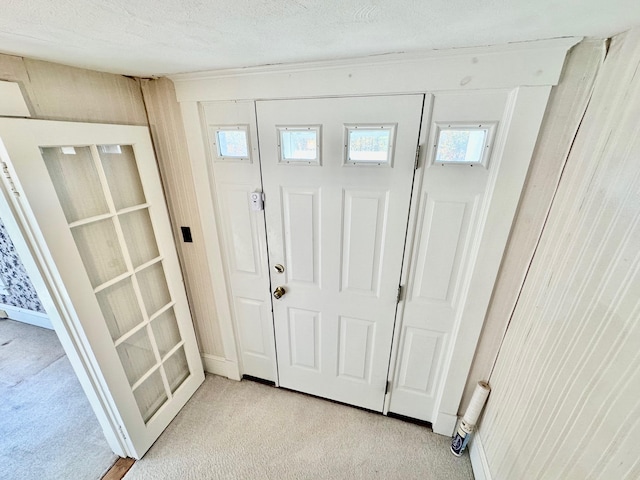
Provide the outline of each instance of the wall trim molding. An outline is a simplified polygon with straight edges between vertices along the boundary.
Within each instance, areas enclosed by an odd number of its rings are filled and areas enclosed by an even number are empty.
[[[201,355],[205,372],[226,377],[230,379],[240,381],[241,377],[237,363],[218,356],[203,353]]]
[[[476,430],[469,444],[469,453],[473,472],[476,480],[492,480],[492,478],[485,452],[479,433]]]
[[[420,53],[402,53],[341,60],[273,65],[174,75],[168,76],[175,83],[177,100],[182,103],[228,100],[296,98],[341,95],[376,95],[441,91],[510,88],[521,86],[545,86],[558,84],[567,51],[582,39],[575,37],[485,47],[438,50]]]
[[[506,44],[476,47],[465,47],[445,49],[440,49],[408,53],[391,53],[331,60],[304,62],[296,62],[203,71],[170,75],[168,77],[174,82],[215,79],[225,77],[247,76],[272,72],[291,73],[304,71],[319,70],[347,66],[392,65],[414,60],[422,61],[436,58],[475,55],[483,55],[502,54],[510,52],[518,52],[561,48],[568,49],[582,40],[582,37],[562,37],[552,39],[516,42]]]
[[[9,319],[43,328],[54,330],[53,326],[47,314],[32,311],[22,308],[10,305],[2,304],[0,302],[0,310],[6,311]]]

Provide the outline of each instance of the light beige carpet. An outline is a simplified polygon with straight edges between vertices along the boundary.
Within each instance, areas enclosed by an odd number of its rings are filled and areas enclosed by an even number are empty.
[[[433,433],[428,428],[300,394],[247,381],[239,382],[208,375],[203,385],[141,461],[137,461],[123,480],[145,480],[178,479],[183,480],[226,479],[375,479],[466,480],[474,479],[468,455],[457,458],[449,451],[450,439]]]
[[[0,384],[9,387],[15,386],[44,369],[58,359],[66,355],[55,333],[50,330],[7,319],[0,319]]]
[[[77,379],[54,331],[8,320],[0,320],[0,480],[98,480],[117,458],[111,451],[103,435],[102,430]]]

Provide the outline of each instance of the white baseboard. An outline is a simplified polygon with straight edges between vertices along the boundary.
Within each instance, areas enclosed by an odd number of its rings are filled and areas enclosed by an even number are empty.
[[[456,415],[452,415],[441,412],[439,412],[437,417],[435,421],[432,425],[433,432],[445,436],[452,437],[457,424],[458,418]]]
[[[469,450],[470,458],[475,479],[478,480],[492,480],[492,479],[488,463],[479,432],[475,432],[472,437],[469,444]]]
[[[29,324],[36,326],[53,330],[53,325],[46,314],[32,311],[18,307],[2,304],[0,304],[0,310],[6,311],[9,318],[16,321]]]
[[[222,357],[206,354],[201,354],[205,371],[207,372],[239,381],[241,378],[237,364]]]

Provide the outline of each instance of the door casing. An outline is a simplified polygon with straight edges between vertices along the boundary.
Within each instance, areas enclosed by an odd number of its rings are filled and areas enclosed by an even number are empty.
[[[510,102],[505,114],[511,135],[501,148],[508,159],[508,181],[498,181],[495,199],[517,198],[522,187],[552,85],[558,83],[566,51],[580,39],[564,39],[560,41],[550,41],[422,55],[392,55],[379,58],[309,64],[294,66],[279,66],[172,76],[181,106],[204,233],[210,240],[209,270],[214,288],[225,352],[224,361],[210,365],[210,371],[238,379],[242,374],[241,358],[238,353],[230,288],[224,280],[222,232],[223,228],[215,207],[215,175],[211,168],[205,131],[207,127],[206,109],[215,109],[217,102],[268,99],[407,93],[437,94],[441,92],[505,89],[510,91]],[[444,376],[433,414],[434,432],[451,434],[455,425],[458,406],[471,364],[498,266],[475,272],[470,281],[483,283],[468,312],[457,317],[454,337],[443,364]],[[477,240],[481,248],[487,247],[497,265],[506,244],[517,201],[504,207],[489,209],[482,218],[483,223],[488,217],[496,221],[497,229]],[[426,151],[423,147],[420,159],[421,166],[425,165]],[[411,242],[416,224],[410,226]]]

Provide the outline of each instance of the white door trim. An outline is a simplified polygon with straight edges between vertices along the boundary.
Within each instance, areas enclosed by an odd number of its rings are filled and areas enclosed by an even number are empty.
[[[133,448],[120,430],[119,425],[123,425],[108,389],[101,375],[96,360],[86,346],[87,342],[82,333],[82,329],[77,318],[68,313],[73,310],[62,281],[57,274],[55,268],[51,268],[52,262],[43,249],[44,240],[32,226],[36,224],[34,219],[22,206],[18,198],[13,194],[11,181],[3,174],[0,186],[0,215],[37,293],[79,381],[100,424],[108,444],[114,453],[122,457],[133,456]],[[0,139],[0,157],[9,156]]]
[[[336,96],[415,93],[430,94],[445,91],[469,91],[501,88],[511,89],[517,106],[510,121],[522,135],[506,144],[504,149],[511,149],[526,162],[513,167],[514,185],[501,185],[505,192],[522,187],[551,87],[558,83],[567,51],[581,39],[571,38],[514,44],[505,46],[443,51],[414,55],[398,54],[345,61],[321,62],[293,65],[260,67],[170,76],[175,83],[177,99],[181,104],[201,221],[207,244],[209,270],[215,296],[226,360],[237,367],[237,378],[241,377],[242,371],[238,361],[229,291],[222,266],[219,224],[215,217],[213,184],[207,162],[206,131],[200,109],[201,102],[225,100],[248,100]],[[434,423],[434,431],[451,435],[460,400],[483,323],[482,319],[462,329],[447,360],[445,387],[441,391]],[[503,221],[511,224],[516,208],[513,204],[506,213],[494,208],[485,215],[504,215]],[[487,233],[477,242],[484,244],[490,241],[506,242],[508,231],[498,239]],[[473,277],[495,278],[497,271],[475,271]]]

